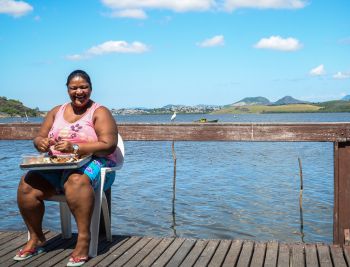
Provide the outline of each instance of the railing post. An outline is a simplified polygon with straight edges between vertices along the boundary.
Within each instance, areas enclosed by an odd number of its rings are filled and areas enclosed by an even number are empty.
[[[343,245],[345,241],[345,237],[344,232],[346,229],[350,229],[350,142],[335,142],[334,145],[334,207],[333,230],[333,243]]]

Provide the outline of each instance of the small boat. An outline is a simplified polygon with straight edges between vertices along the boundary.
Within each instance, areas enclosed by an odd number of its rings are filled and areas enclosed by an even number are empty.
[[[206,123],[214,123],[218,122],[218,119],[214,120],[208,120],[205,118],[200,118],[200,119],[193,122]]]

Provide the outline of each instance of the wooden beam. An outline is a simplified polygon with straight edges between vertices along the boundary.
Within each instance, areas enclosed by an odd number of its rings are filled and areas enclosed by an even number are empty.
[[[333,241],[335,244],[339,244],[343,245],[345,241],[344,236],[344,229],[350,229],[350,142],[345,142],[343,143],[334,143],[334,207],[333,230]]]
[[[153,124],[139,123],[133,124],[127,123],[118,125],[118,129],[124,140],[129,141],[168,141],[172,140],[181,141],[263,141],[300,142],[308,141],[309,142],[341,142],[350,141],[350,123],[214,123],[189,123],[167,124]],[[39,129],[40,124],[20,123],[22,124],[0,124],[0,140],[26,140],[33,139]]]

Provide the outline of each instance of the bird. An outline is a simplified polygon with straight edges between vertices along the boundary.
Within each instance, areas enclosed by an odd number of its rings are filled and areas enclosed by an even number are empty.
[[[173,115],[171,117],[171,121],[174,121],[176,117],[176,111],[174,111]]]

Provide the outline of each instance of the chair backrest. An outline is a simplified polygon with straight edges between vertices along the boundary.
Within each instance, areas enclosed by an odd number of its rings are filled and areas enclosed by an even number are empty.
[[[123,166],[124,160],[125,151],[124,146],[123,140],[120,134],[118,132],[118,143],[116,151],[117,153],[117,162],[116,168],[119,169]]]

